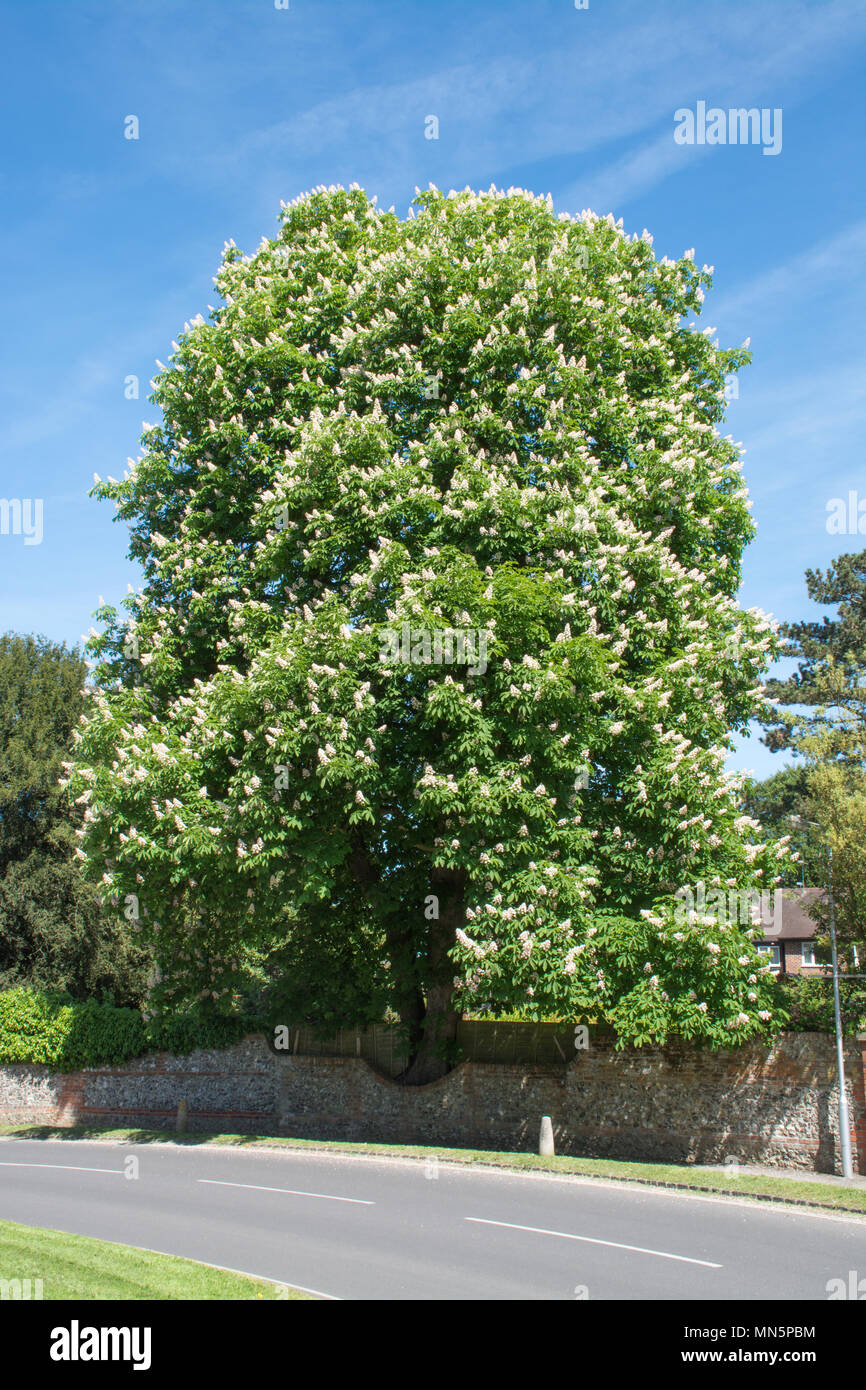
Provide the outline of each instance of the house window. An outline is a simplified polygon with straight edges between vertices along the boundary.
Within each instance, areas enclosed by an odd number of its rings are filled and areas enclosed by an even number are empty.
[[[780,948],[778,944],[759,943],[756,947],[758,954],[766,957],[773,970],[779,970],[780,966]]]
[[[801,943],[802,959],[803,966],[814,966],[818,964],[815,957],[815,947],[813,941],[805,941]]]

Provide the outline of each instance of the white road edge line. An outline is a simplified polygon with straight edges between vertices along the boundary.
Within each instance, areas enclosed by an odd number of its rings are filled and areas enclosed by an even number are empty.
[[[72,1171],[80,1171],[112,1173],[124,1176],[124,1170],[120,1170],[97,1167],[92,1167],[77,1165],[66,1165],[46,1163],[0,1162],[0,1166],[27,1168],[41,1168],[60,1169]]]
[[[266,1276],[219,1265],[214,1265],[212,1267],[246,1277],[272,1283],[280,1287],[286,1287],[304,1293],[308,1293],[329,1301],[343,1301],[339,1296],[296,1284],[288,1280],[278,1280],[270,1276]],[[197,1262],[201,1264],[210,1262]]]
[[[301,1292],[308,1293],[329,1301],[343,1301],[339,1296],[296,1284],[288,1280],[277,1279],[273,1277],[220,1265],[186,1256],[178,1256],[172,1252],[157,1250],[151,1247],[143,1247],[135,1245],[129,1248],[162,1255],[236,1274],[253,1279],[271,1283],[281,1287],[287,1287]]]
[[[221,1185],[254,1190],[260,1190],[321,1199],[365,1205],[376,1205],[374,1201],[337,1196],[329,1194],[321,1194],[267,1186],[226,1181],[203,1179],[199,1178],[197,1182],[212,1185]]]
[[[505,1222],[465,1216],[465,1221],[502,1227],[574,1240],[635,1252],[716,1269],[724,1268],[721,1264],[652,1249],[641,1247],[568,1233]]]
[[[311,1294],[329,1301],[343,1301],[339,1296],[306,1287],[284,1280],[216,1264],[209,1261],[198,1260],[194,1257],[178,1255],[174,1252],[159,1250],[152,1247],[144,1247],[123,1242],[126,1248],[159,1255],[236,1274],[253,1279]],[[83,1236],[84,1239],[97,1240],[105,1244],[117,1245],[118,1242],[105,1241],[100,1238]],[[80,1232],[64,1232],[62,1234],[81,1235]],[[36,1227],[33,1229],[50,1230],[54,1228]],[[116,1171],[114,1170],[95,1170],[99,1171]]]

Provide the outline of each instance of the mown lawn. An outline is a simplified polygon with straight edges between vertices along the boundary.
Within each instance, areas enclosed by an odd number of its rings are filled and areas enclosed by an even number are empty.
[[[312,1297],[295,1289],[188,1260],[54,1230],[30,1227],[7,1221],[0,1221],[0,1280],[30,1280],[31,1298],[36,1294],[35,1280],[41,1280],[41,1296],[46,1300],[225,1300],[229,1301],[303,1299]]]

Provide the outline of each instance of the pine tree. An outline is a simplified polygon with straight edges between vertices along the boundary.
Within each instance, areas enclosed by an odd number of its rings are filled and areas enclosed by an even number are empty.
[[[837,616],[786,624],[780,628],[785,641],[780,654],[798,659],[797,669],[790,677],[767,681],[767,698],[780,705],[774,716],[765,715],[762,720],[767,732],[765,743],[775,751],[786,749],[803,754],[813,732],[830,741],[824,746],[827,754],[858,766],[862,761],[862,750],[866,737],[866,682],[863,677],[866,660],[866,551],[840,556],[826,571],[806,570],[808,598],[819,604],[838,606]]]
[[[789,678],[767,682],[767,694],[777,707],[762,719],[768,732],[765,741],[772,749],[790,749],[798,760],[806,794],[800,815],[815,823],[809,833],[808,859],[816,884],[828,884],[832,854],[832,878],[837,934],[850,971],[853,961],[852,945],[858,948],[861,960],[866,958],[866,871],[862,849],[866,838],[866,551],[842,555],[825,571],[806,571],[808,596],[815,602],[839,607],[836,616],[784,625],[782,632],[786,640],[783,653],[798,660],[797,670]],[[816,903],[813,914],[826,932],[828,928],[828,904],[824,898]]]

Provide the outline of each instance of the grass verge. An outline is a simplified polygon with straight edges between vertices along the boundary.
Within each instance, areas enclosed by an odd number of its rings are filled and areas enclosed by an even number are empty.
[[[73,1234],[0,1221],[0,1280],[30,1280],[31,1298],[38,1287],[44,1300],[127,1301],[160,1300],[280,1301],[313,1297],[294,1288],[181,1258]]]
[[[522,1171],[546,1172],[794,1204],[866,1215],[866,1188],[846,1187],[783,1175],[730,1174],[687,1165],[663,1164],[565,1156],[543,1157],[530,1153],[471,1150],[444,1147],[315,1140],[260,1135],[199,1133],[180,1135],[163,1130],[35,1125],[0,1126],[0,1136],[37,1139],[98,1140],[128,1144],[169,1142],[184,1145],[232,1146],[245,1148],[319,1151],[373,1157],[392,1157]]]

